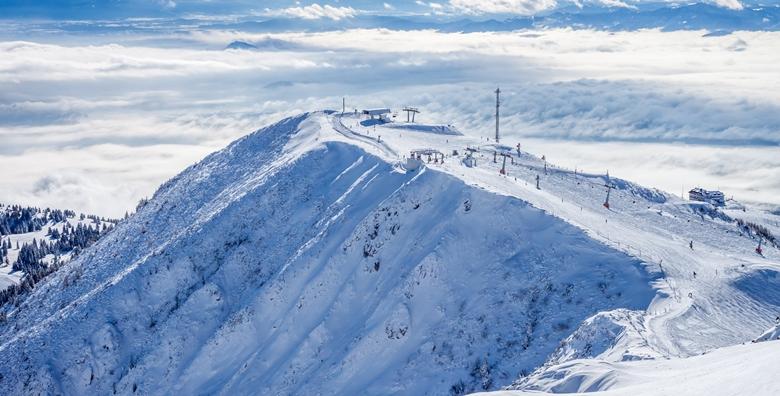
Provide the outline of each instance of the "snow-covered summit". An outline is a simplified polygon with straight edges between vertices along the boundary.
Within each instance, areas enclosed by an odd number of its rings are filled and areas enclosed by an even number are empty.
[[[492,145],[464,135],[421,133],[400,124],[363,127],[354,116],[320,112],[295,116],[246,136],[167,181],[139,211],[35,290],[0,326],[0,389],[1,393],[130,394],[213,393],[236,394],[454,394],[497,389],[530,375],[552,355],[556,364],[597,355],[614,360],[691,355],[753,339],[772,324],[778,298],[765,290],[776,284],[778,254],[772,247],[761,257],[752,252],[754,240],[729,221],[694,210],[676,198],[617,179],[561,169],[521,151],[504,164]],[[403,158],[422,146],[444,154],[443,162],[420,157],[421,167],[410,170]],[[466,146],[479,148],[476,168],[467,168],[458,159]],[[613,186],[610,209],[603,207],[606,185]]]

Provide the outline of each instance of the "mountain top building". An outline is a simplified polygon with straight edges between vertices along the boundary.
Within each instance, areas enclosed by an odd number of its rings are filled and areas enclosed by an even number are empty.
[[[717,206],[725,206],[725,198],[724,194],[720,191],[714,190],[706,190],[702,188],[695,188],[689,191],[689,199],[693,201],[707,202]]]

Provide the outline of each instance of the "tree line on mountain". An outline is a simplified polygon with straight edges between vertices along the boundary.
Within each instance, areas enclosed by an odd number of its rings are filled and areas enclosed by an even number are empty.
[[[35,207],[24,207],[17,205],[4,206],[0,203],[0,236],[5,235],[21,234],[39,231],[49,222],[56,223],[62,222],[68,218],[73,218],[77,215],[74,211],[67,210],[51,209],[47,208],[43,209]]]
[[[109,227],[109,223],[103,222],[102,227],[99,225],[85,225],[79,222],[75,227],[68,223],[63,224],[62,232],[55,228],[50,228],[47,234],[49,241],[33,239],[32,243],[22,245],[17,258],[13,265],[13,271],[22,271],[28,274],[33,273],[38,271],[47,265],[44,260],[46,256],[51,255],[58,256],[69,253],[76,255],[80,250],[89,246],[98,240],[102,234],[108,231]]]
[[[756,235],[760,238],[774,246],[778,246],[778,242],[776,238],[767,227],[763,226],[763,225],[737,218],[736,221],[739,227],[744,231],[750,234],[751,233]]]
[[[95,243],[98,239],[111,230],[118,221],[107,219],[92,215],[79,215],[80,222],[74,226],[66,220],[76,218],[76,213],[68,210],[46,209],[16,206],[5,206],[5,211],[0,203],[0,263],[12,266],[12,271],[20,271],[24,273],[19,283],[0,291],[0,306],[15,300],[17,296],[30,290],[41,280],[61,267],[64,263],[63,256],[68,254],[71,259],[76,257],[81,251]],[[13,263],[9,262],[8,253],[13,247],[9,235],[41,231],[46,225],[49,225],[45,238],[33,238],[32,242],[20,244],[17,239],[15,248],[20,251]]]

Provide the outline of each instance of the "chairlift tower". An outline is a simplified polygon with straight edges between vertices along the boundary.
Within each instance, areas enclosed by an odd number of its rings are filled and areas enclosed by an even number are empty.
[[[508,156],[512,161],[512,165],[514,163],[513,158],[510,154],[504,153],[499,154],[503,157],[503,161],[501,171],[500,169],[500,174],[502,175],[506,175],[506,160]]]
[[[402,111],[403,111],[407,113],[407,123],[412,122],[414,122],[415,115],[419,113],[419,109],[412,107],[406,106],[408,107],[404,107]]]
[[[605,208],[610,209],[610,205],[609,201],[610,195],[611,190],[616,188],[615,186],[608,181],[605,185],[606,188],[607,186],[607,194],[606,199],[603,205]]]
[[[500,92],[501,94],[500,88],[497,88],[495,92],[496,94],[496,121],[495,142],[498,143],[500,142],[499,125],[499,119],[500,97]]]

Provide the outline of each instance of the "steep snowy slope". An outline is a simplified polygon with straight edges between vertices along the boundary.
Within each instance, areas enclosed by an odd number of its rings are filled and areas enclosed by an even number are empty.
[[[247,136],[165,183],[143,208],[41,286],[0,325],[0,394],[248,394],[447,394],[499,388],[539,366],[582,321],[599,312],[619,309],[641,313],[654,299],[657,271],[646,272],[642,261],[592,239],[583,230],[507,194],[497,194],[430,167],[408,172],[394,164],[401,149],[353,133],[328,114],[316,113],[291,118]]]
[[[706,204],[691,202],[606,175],[559,168],[537,157],[503,146],[499,146],[483,138],[427,135],[383,127],[371,130],[354,126],[357,133],[381,136],[384,144],[401,153],[414,149],[431,147],[448,154],[468,146],[476,150],[477,167],[467,167],[460,156],[446,157],[444,163],[429,162],[428,166],[462,179],[470,184],[501,194],[520,198],[586,231],[592,237],[642,260],[649,270],[660,274],[660,279],[652,284],[659,293],[644,311],[618,310],[601,312],[586,321],[560,345],[545,364],[529,376],[521,376],[514,386],[519,389],[552,391],[552,383],[541,379],[552,377],[564,382],[568,376],[575,382],[579,375],[576,363],[564,371],[558,371],[554,367],[574,359],[594,359],[607,363],[639,359],[684,358],[753,340],[774,324],[780,313],[780,251],[753,230],[743,227],[735,219],[745,219],[767,227],[771,233],[776,220],[754,211],[723,211]],[[354,125],[350,116],[334,121],[337,127]],[[497,152],[513,154],[514,158],[503,164]],[[612,186],[609,209],[604,206],[608,185]],[[610,381],[597,382],[603,388],[593,387],[588,390],[610,389]],[[756,247],[762,238],[764,243],[763,253],[757,254]],[[506,174],[498,172],[503,166]]]

